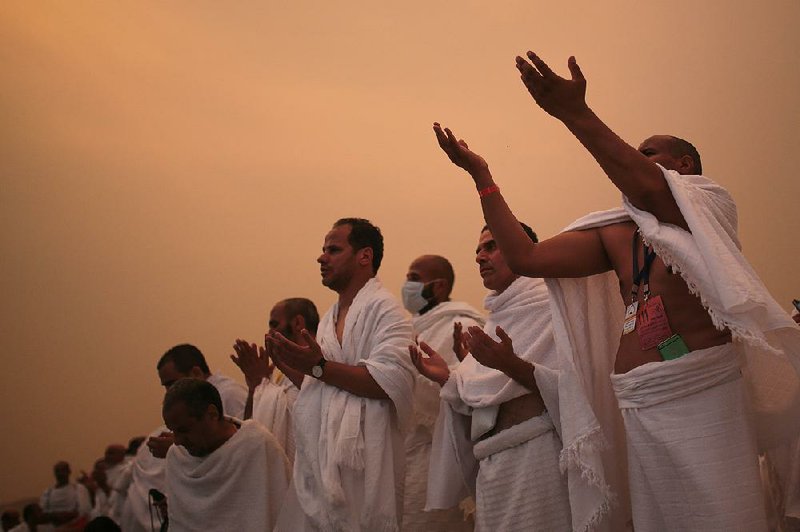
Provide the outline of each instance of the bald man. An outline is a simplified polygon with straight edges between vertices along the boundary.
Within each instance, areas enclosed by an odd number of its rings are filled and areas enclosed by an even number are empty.
[[[456,367],[463,356],[457,355],[454,348],[454,331],[456,324],[465,330],[471,326],[483,327],[485,320],[482,315],[469,304],[450,300],[455,278],[453,267],[446,258],[438,255],[424,255],[415,259],[409,267],[402,290],[403,305],[412,315],[412,326],[415,339],[427,343],[443,357],[450,368]],[[424,511],[433,428],[439,411],[439,385],[417,374],[413,400],[414,411],[411,425],[405,437],[406,461],[405,491],[403,531],[469,530],[472,526],[464,519],[463,512],[457,507],[447,510]]]
[[[532,51],[516,59],[523,83],[539,107],[563,123],[589,152],[623,196],[623,207],[591,214],[571,224],[563,233],[537,244],[528,241],[489,172],[488,164],[450,131],[433,125],[439,143],[453,163],[468,171],[476,185],[486,220],[513,272],[526,276],[546,278],[553,302],[553,321],[557,345],[574,360],[608,433],[620,450],[626,449],[635,530],[762,530],[767,528],[757,461],[757,443],[764,450],[788,445],[797,438],[800,415],[800,329],[777,304],[739,250],[736,207],[728,191],[702,175],[699,153],[689,142],[666,134],[649,137],[636,149],[622,140],[593,112],[586,102],[586,81],[573,56],[567,61],[571,78],[561,78]],[[619,458],[607,465],[625,465]]]
[[[295,451],[294,434],[292,426],[292,410],[303,380],[304,374],[284,364],[279,360],[270,360],[264,348],[238,338],[233,347],[235,354],[231,354],[231,359],[242,371],[248,387],[248,396],[243,419],[253,419],[265,426],[282,444],[289,459],[293,464]],[[278,332],[291,341],[302,346],[308,345],[301,332],[305,330],[315,339],[319,320],[319,314],[313,302],[305,298],[288,298],[276,303],[270,311],[268,323],[268,333]]]

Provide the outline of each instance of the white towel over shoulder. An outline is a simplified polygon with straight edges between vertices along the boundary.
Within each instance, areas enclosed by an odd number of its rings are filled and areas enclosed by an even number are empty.
[[[244,422],[231,438],[207,457],[193,457],[181,446],[173,445],[167,454],[166,484],[170,522],[169,528],[176,531],[223,530],[272,531],[289,482],[289,467],[287,458],[277,441],[265,428],[256,422],[249,420]]]
[[[409,419],[412,405],[413,369],[408,352],[411,336],[410,323],[398,302],[382,285],[377,278],[372,278],[356,295],[346,316],[342,345],[337,340],[335,329],[338,306],[334,305],[321,319],[317,337],[326,359],[348,364],[365,366],[377,383],[389,396],[390,400],[367,399],[308,377],[304,381],[294,407],[296,454],[293,480],[299,503],[308,520],[317,528],[339,530],[350,528],[352,507],[360,506],[359,526],[363,530],[397,530],[402,509],[402,494],[396,488],[403,485],[403,445],[399,430]],[[361,478],[364,486],[364,500],[350,502],[342,484],[344,475]]]

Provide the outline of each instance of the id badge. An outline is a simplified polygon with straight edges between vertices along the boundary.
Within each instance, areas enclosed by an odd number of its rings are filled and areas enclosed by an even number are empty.
[[[622,334],[625,335],[630,333],[635,330],[636,327],[637,313],[639,301],[635,301],[627,306],[624,319],[623,332]]]
[[[665,308],[661,296],[655,296],[648,299],[643,306],[638,310],[636,320],[637,324],[637,328],[640,344],[640,348],[644,351],[657,347],[659,343],[670,337],[673,334],[669,324]]]

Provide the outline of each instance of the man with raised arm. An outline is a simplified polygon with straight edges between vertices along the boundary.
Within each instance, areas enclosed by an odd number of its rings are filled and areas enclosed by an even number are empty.
[[[476,498],[476,531],[581,530],[613,526],[610,511],[612,492],[607,484],[598,451],[603,441],[601,430],[568,358],[559,358],[553,342],[548,293],[543,281],[513,274],[499,251],[487,226],[481,232],[475,256],[484,285],[489,291],[484,304],[489,313],[484,330],[474,325],[464,334],[469,353],[452,372],[443,358],[423,341],[418,345],[429,357],[423,357],[415,344],[409,347],[413,362],[422,375],[442,386],[442,401],[432,445],[427,504],[430,509],[452,507],[469,490]],[[534,243],[537,235],[523,224],[524,231]]]
[[[296,450],[293,483],[276,530],[290,531],[305,530],[392,531],[400,528],[403,505],[402,491],[404,456],[401,429],[408,421],[412,406],[413,369],[406,347],[411,341],[411,326],[400,305],[375,276],[383,258],[383,238],[378,228],[365,219],[345,218],[337,221],[325,237],[322,253],[318,259],[323,285],[338,293],[338,300],[321,320],[316,341],[308,331],[302,331],[307,347],[293,342],[274,330],[267,339],[270,357],[306,374],[294,408],[294,421]]]
[[[402,292],[403,305],[412,315],[412,327],[415,340],[424,342],[443,357],[450,368],[454,368],[464,356],[455,353],[454,330],[456,326],[465,329],[471,326],[482,326],[485,321],[482,315],[469,304],[450,300],[456,275],[451,264],[445,257],[437,255],[424,255],[415,259],[409,266]],[[417,375],[414,390],[412,423],[405,437],[406,464],[403,527],[404,532],[424,532],[470,530],[473,524],[465,519],[463,511],[459,507],[425,512],[427,485],[430,455],[434,424],[438,416],[440,386],[421,375]]]
[[[778,306],[740,252],[735,205],[727,191],[703,176],[698,153],[689,142],[670,136],[652,136],[635,149],[624,142],[592,112],[585,100],[586,81],[574,58],[569,59],[570,80],[559,77],[532,51],[516,60],[523,82],[539,107],[562,122],[580,141],[623,195],[623,208],[588,215],[569,226],[563,233],[534,245],[524,235],[496,185],[485,161],[448,130],[433,125],[439,144],[454,163],[469,172],[478,188],[485,217],[512,270],[522,275],[548,278],[557,348],[572,356],[608,434],[623,435],[613,414],[621,410],[625,428],[635,530],[694,530],[765,529],[765,520],[758,475],[756,441],[762,449],[781,445],[797,436],[800,330]],[[754,411],[755,433],[747,412]]]
[[[243,371],[248,388],[248,395],[243,419],[254,419],[266,427],[278,440],[283,446],[289,459],[293,464],[295,451],[294,436],[291,419],[293,407],[305,374],[270,359],[265,348],[238,338],[233,347],[236,354],[231,356],[232,361]],[[275,304],[269,313],[268,328],[269,332],[276,331],[298,345],[307,345],[301,331],[306,330],[315,338],[319,321],[319,315],[313,302],[305,298],[288,298]]]

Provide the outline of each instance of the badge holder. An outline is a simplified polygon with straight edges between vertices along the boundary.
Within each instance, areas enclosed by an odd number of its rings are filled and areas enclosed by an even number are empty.
[[[673,360],[679,358],[684,355],[689,353],[689,349],[679,334],[674,334],[662,342],[658,344],[657,348],[664,360]]]

